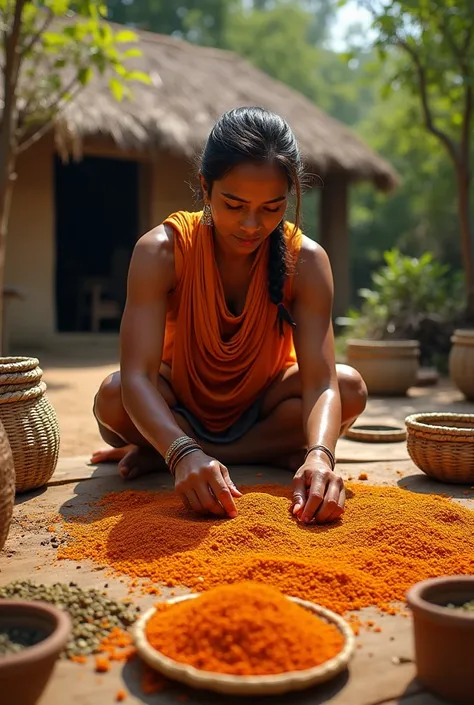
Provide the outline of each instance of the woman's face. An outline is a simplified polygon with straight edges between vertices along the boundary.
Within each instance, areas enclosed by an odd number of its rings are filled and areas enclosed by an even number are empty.
[[[210,204],[215,228],[215,234],[218,246],[226,251],[244,255],[254,252],[258,247],[273,231],[284,217],[288,198],[288,180],[282,168],[274,164],[256,164],[249,162],[236,166],[223,178],[213,183],[211,196],[209,196],[202,176],[201,182],[206,202]]]

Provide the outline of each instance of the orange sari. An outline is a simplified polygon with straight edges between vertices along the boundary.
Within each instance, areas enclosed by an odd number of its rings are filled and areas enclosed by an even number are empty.
[[[222,282],[215,258],[212,229],[200,223],[202,213],[177,212],[163,222],[173,228],[177,284],[169,299],[163,354],[163,361],[171,367],[172,386],[179,403],[195,415],[210,432],[217,433],[225,431],[255,402],[281,371],[295,363],[296,358],[291,327],[285,324],[282,337],[277,322],[277,308],[270,300],[268,292],[268,270],[269,240],[262,244],[257,252],[252,269],[252,276],[243,313],[234,317],[227,308]],[[296,261],[301,245],[302,232],[285,222],[285,235],[289,252]],[[287,277],[284,294],[284,305],[291,309],[292,275]]]

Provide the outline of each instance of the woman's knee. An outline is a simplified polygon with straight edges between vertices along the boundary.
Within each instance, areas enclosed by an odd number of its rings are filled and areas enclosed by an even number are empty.
[[[365,409],[368,397],[368,393],[366,385],[360,373],[350,366],[344,365],[337,365],[337,373],[341,397],[343,416],[345,420],[358,417]]]
[[[118,371],[109,375],[103,380],[95,397],[94,404],[94,411],[98,420],[103,423],[110,424],[112,419],[116,419],[118,415],[124,413],[122,401],[120,373]]]
[[[120,372],[116,371],[106,377],[100,386],[95,398],[94,406],[94,410],[98,420],[110,425],[112,421],[121,421],[128,416],[125,410],[122,399],[122,390]],[[176,406],[176,398],[169,383],[160,375],[158,375],[157,384],[157,389],[171,410]]]

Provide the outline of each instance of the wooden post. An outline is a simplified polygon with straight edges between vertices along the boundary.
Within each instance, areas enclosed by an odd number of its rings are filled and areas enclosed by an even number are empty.
[[[321,193],[320,214],[320,243],[326,251],[330,259],[335,285],[335,290],[333,312],[334,317],[343,316],[347,313],[350,302],[350,265],[348,227],[348,198],[349,186],[347,178],[343,174],[327,176],[324,180],[324,186]]]

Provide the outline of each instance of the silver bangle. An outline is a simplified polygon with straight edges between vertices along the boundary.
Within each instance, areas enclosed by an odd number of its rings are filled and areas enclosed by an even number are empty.
[[[335,457],[331,450],[324,445],[317,444],[312,446],[307,450],[305,455],[304,462],[306,462],[308,455],[312,452],[318,450],[326,454],[330,460],[331,466],[331,470],[334,471],[336,463]]]

